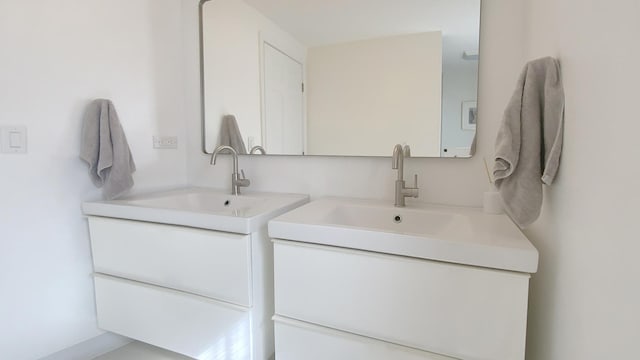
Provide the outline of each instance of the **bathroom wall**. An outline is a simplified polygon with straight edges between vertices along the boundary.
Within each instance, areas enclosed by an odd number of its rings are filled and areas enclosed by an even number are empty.
[[[213,168],[201,150],[202,127],[200,122],[197,0],[64,0],[56,2],[27,2],[20,0],[0,1],[0,85],[0,125],[26,125],[29,130],[29,152],[25,155],[1,155],[0,258],[0,355],[12,359],[35,359],[101,334],[95,325],[88,232],[80,211],[80,201],[99,197],[77,156],[82,111],[91,97],[110,97],[115,101],[137,162],[136,188],[149,190],[187,183],[229,189],[230,162],[226,159]],[[567,98],[565,147],[558,182],[548,189],[541,219],[526,232],[540,252],[540,270],[532,279],[527,360],[607,359],[631,359],[638,332],[640,293],[638,289],[640,243],[630,234],[637,210],[640,148],[636,144],[640,127],[634,107],[640,78],[638,41],[640,4],[635,0],[618,0],[615,4],[593,0],[484,0],[482,13],[478,153],[473,159],[408,159],[405,174],[419,173],[420,200],[477,207],[487,186],[481,157],[490,156],[497,127],[524,60],[543,55],[557,55],[562,62]],[[388,158],[284,157],[241,157],[240,164],[252,181],[251,190],[310,193],[314,197],[329,195],[392,199],[394,174]],[[151,135],[179,135],[179,150],[152,150]]]
[[[640,123],[637,109],[640,79],[640,49],[637,45],[640,34],[640,3],[636,0],[621,0],[610,2],[595,0],[529,0],[528,13],[529,26],[527,58],[551,55],[561,60],[566,96],[565,132],[562,162],[557,183],[546,191],[542,217],[526,233],[540,252],[540,271],[532,277],[529,320],[528,360],[589,360],[638,358],[637,345],[640,332],[640,261],[640,240],[632,232],[638,222],[638,210],[640,167],[640,149],[637,135],[640,131]]]
[[[407,178],[414,173],[419,174],[420,200],[458,205],[477,206],[481,204],[482,193],[489,188],[485,173],[482,157],[492,153],[494,138],[505,105],[510,97],[524,59],[524,1],[502,0],[489,0],[483,2],[481,41],[483,49],[480,71],[479,127],[478,155],[471,159],[410,159],[404,164]],[[256,156],[240,158],[240,165],[252,181],[251,190],[310,193],[313,198],[326,195],[393,199],[393,182],[397,174],[391,168],[391,158],[318,157]],[[185,115],[189,128],[188,171],[189,182],[195,185],[230,188],[230,162],[226,159],[214,167],[209,165],[209,157],[201,153],[201,128],[199,114],[197,40],[191,36],[197,33],[197,0],[183,0],[184,14],[185,67],[188,71],[185,75],[185,92],[186,96]]]
[[[442,92],[442,33],[438,31],[384,37],[308,48],[307,61],[307,153],[331,155],[354,154],[388,156],[389,149],[398,143],[410,144],[413,155],[438,157],[440,153],[441,106]]]
[[[83,110],[90,99],[103,96],[114,100],[138,167],[135,175],[136,189],[152,190],[186,183],[185,131],[182,119],[182,87],[180,2],[173,0],[76,0],[42,1],[2,0],[0,6],[0,125],[23,125],[28,127],[28,153],[21,155],[0,154],[0,290],[0,358],[13,360],[36,359],[101,334],[96,325],[91,273],[92,269],[87,225],[79,206],[83,200],[99,198],[100,194],[89,181],[86,167],[78,157]],[[152,150],[152,135],[175,135],[179,137],[178,150]]]

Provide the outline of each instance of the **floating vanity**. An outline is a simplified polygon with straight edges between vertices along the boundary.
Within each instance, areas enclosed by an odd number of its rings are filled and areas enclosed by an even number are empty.
[[[205,188],[189,188],[120,200],[83,203],[83,211],[88,216],[93,258],[98,324],[100,328],[198,359],[235,360],[265,360],[273,357],[273,253],[266,226],[268,220],[308,202],[307,195],[258,193],[236,196]]]
[[[513,360],[524,359],[529,279],[537,270],[538,252],[520,231],[505,215],[485,215],[481,209],[449,207],[415,203],[405,208],[397,208],[388,202],[348,199],[326,198],[307,204],[269,222],[269,236],[274,238],[276,355],[278,360],[363,359],[417,360],[470,359]]]

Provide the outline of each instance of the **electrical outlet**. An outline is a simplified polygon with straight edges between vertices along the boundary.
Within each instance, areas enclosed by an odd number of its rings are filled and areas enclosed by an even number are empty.
[[[177,149],[178,144],[178,140],[177,136],[153,136],[153,148],[158,149]]]

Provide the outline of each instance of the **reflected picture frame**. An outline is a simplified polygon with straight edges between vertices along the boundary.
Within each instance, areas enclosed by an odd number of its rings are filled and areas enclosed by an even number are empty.
[[[463,101],[462,104],[461,121],[463,130],[467,130],[474,131],[476,130],[477,120],[477,101]]]

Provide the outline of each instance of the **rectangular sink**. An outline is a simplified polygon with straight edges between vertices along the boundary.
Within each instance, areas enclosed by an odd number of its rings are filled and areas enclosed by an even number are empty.
[[[84,202],[82,206],[83,212],[87,215],[110,217],[153,222],[245,234],[253,232],[264,226],[269,219],[284,213],[309,201],[309,195],[253,192],[241,195],[232,195],[220,190],[205,188],[193,187],[136,196],[117,200]]]
[[[329,212],[326,220],[328,224],[332,224],[367,230],[373,230],[391,233],[422,236],[427,235],[434,235],[441,231],[455,219],[456,215],[434,211],[424,210],[413,210],[406,207],[400,211],[394,207],[367,206],[357,205],[346,205],[342,204],[337,206]]]
[[[250,216],[252,211],[256,211],[268,199],[252,196],[248,196],[244,195],[236,196],[228,194],[202,191],[196,191],[177,194],[128,201],[129,205],[144,207],[170,209],[204,213],[217,213],[229,215],[229,216],[244,217]]]
[[[537,272],[538,254],[536,249],[506,215],[492,215],[483,213],[482,209],[444,206],[415,202],[403,208],[394,208],[392,201],[334,198],[324,198],[310,203],[269,221],[269,235],[273,238],[362,250],[512,271],[532,273]]]

